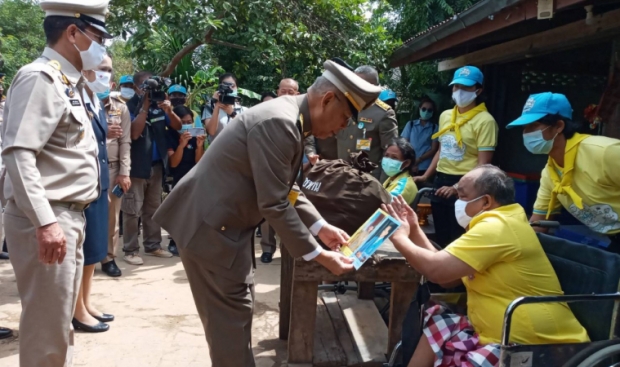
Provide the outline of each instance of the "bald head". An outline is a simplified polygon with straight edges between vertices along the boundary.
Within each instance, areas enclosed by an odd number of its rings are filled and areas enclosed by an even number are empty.
[[[356,76],[357,75],[369,83],[375,85],[379,85],[379,76],[377,70],[371,66],[366,65],[358,67],[355,71]]]
[[[500,206],[515,204],[515,190],[513,180],[503,171],[499,168],[490,164],[486,164],[478,167],[468,173],[460,180],[458,188],[459,196],[464,200],[472,200],[481,196],[487,195]]]
[[[299,86],[296,80],[289,78],[285,78],[287,79],[282,79],[279,85],[278,92],[278,96],[289,95],[298,95],[299,93]]]

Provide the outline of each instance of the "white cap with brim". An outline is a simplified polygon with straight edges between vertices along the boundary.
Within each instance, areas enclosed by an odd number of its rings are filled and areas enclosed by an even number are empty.
[[[59,16],[70,17],[80,19],[103,33],[103,38],[113,38],[105,28],[108,9],[109,0],[41,0],[40,5],[45,12],[46,16]]]

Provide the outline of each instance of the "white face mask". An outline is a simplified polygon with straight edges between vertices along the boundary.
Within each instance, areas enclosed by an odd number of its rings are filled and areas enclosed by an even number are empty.
[[[469,201],[465,201],[458,199],[455,203],[455,214],[458,224],[464,228],[468,227],[472,219],[466,212],[466,208],[469,203],[476,201],[484,197],[484,195]],[[481,213],[475,214],[477,215]]]
[[[120,89],[120,93],[122,98],[128,100],[134,97],[135,93],[135,91],[133,88],[121,87]]]
[[[455,91],[454,90],[452,97],[458,107],[463,108],[467,107],[468,106],[473,102],[474,102],[477,97],[476,91],[471,92],[460,89],[459,89]]]
[[[106,48],[93,40],[84,32],[80,30],[81,33],[91,40],[90,47],[85,51],[81,51],[74,43],[74,47],[79,51],[82,62],[82,70],[93,70],[97,68],[101,63],[103,61],[106,54]]]
[[[94,93],[104,93],[109,89],[110,85],[111,73],[99,71],[95,71],[96,77],[93,82],[88,81],[86,82],[90,90]]]

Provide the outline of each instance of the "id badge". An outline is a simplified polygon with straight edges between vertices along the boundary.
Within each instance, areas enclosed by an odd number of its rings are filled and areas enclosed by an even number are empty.
[[[356,149],[359,151],[370,151],[371,149],[371,139],[359,139],[357,140]]]
[[[292,190],[291,190],[288,195],[288,199],[292,206],[295,206],[297,200],[300,194],[298,191]]]

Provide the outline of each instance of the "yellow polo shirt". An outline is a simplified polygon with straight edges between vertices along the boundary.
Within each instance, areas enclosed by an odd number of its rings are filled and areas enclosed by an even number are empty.
[[[604,234],[611,234],[620,233],[620,140],[599,136],[591,136],[582,141],[578,147],[571,187],[582,199],[584,209],[579,209],[568,195],[560,194],[551,214],[558,214],[563,207],[590,229],[596,232]],[[545,166],[541,176],[541,183],[534,206],[533,213],[537,214],[546,215],[549,203],[554,186]],[[562,177],[562,168],[558,173]]]
[[[563,295],[559,281],[522,207],[517,203],[479,214],[471,221],[469,230],[444,250],[463,261],[476,270],[473,279],[463,278],[463,282],[467,290],[468,304],[468,316],[482,344],[500,343],[504,314],[509,304],[516,299],[523,296]],[[568,305],[562,302],[552,304],[534,304],[521,306],[514,312],[510,341],[521,344],[574,343],[590,341],[587,333],[574,316]]]
[[[383,187],[388,191],[394,196],[402,195],[404,200],[409,204],[413,202],[418,192],[417,186],[409,172],[402,172],[402,173],[393,177],[389,178],[384,182]]]
[[[464,175],[473,169],[478,165],[478,151],[494,151],[497,144],[498,130],[498,126],[492,115],[486,111],[482,111],[477,113],[474,117],[460,128],[462,140],[462,147],[459,147],[454,131],[449,131],[439,137],[440,147],[440,157],[437,168],[437,171],[447,174],[454,175]],[[454,109],[443,111],[439,121],[439,130],[441,130],[452,122],[452,116]],[[456,123],[465,118],[469,118],[474,111],[470,111],[463,114],[457,113]]]

